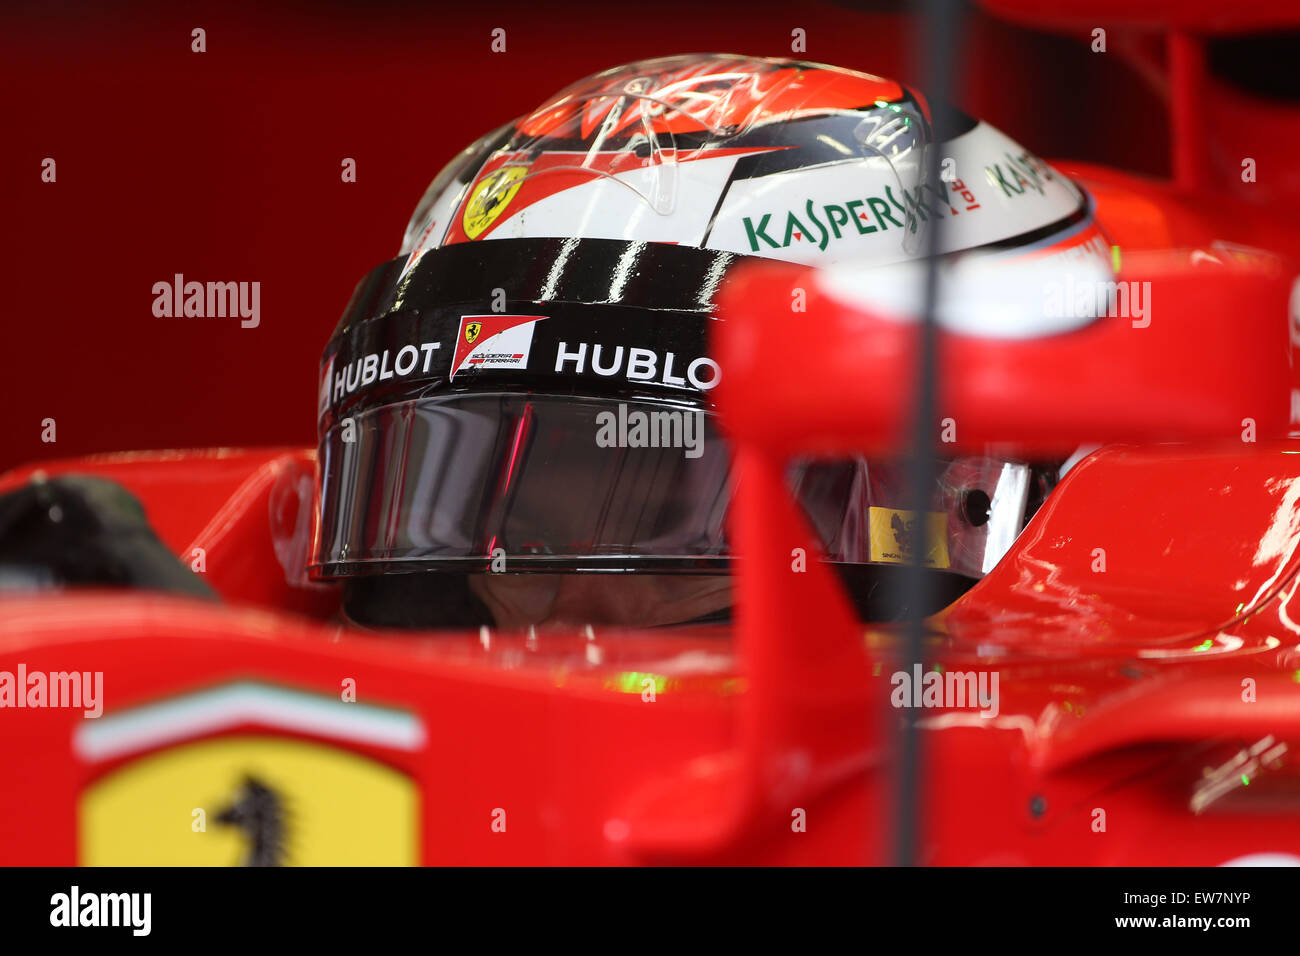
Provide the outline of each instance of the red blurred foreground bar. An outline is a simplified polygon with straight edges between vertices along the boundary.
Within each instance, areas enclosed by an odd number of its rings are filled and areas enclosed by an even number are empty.
[[[1142,320],[1104,316],[1073,330],[1029,338],[987,338],[939,328],[936,440],[947,451],[971,451],[992,443],[1011,443],[1024,453],[1066,453],[1084,443],[1257,438],[1282,437],[1288,429],[1292,354],[1288,318],[1291,275],[1277,265],[1191,266],[1186,254],[1132,255],[1118,281],[1148,283],[1149,314]],[[783,456],[797,453],[896,452],[904,447],[916,396],[918,320],[883,313],[829,292],[825,275],[807,267],[765,262],[739,271],[722,295],[715,346],[724,374],[717,393],[728,430],[737,441]],[[806,312],[792,311],[802,289]]]

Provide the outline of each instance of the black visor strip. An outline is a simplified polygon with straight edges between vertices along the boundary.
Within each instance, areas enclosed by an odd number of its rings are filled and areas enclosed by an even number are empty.
[[[484,312],[492,311],[493,300],[540,303],[566,302],[632,306],[650,310],[709,311],[729,265],[742,257],[736,253],[659,243],[598,239],[531,238],[527,239],[497,239],[453,244],[424,252],[408,270],[408,257],[397,258],[374,268],[358,285],[335,331],[336,337],[357,324],[400,309],[422,310],[463,304]]]

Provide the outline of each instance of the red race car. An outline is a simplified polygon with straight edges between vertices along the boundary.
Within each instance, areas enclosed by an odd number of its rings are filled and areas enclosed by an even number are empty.
[[[1101,166],[1043,160],[990,125],[891,79],[801,60],[705,54],[640,61],[581,80],[470,146],[437,176],[412,215],[398,255],[360,281],[320,360],[317,448],[123,453],[29,464],[0,479],[0,755],[18,785],[0,788],[0,864],[120,865],[801,863],[1090,864],[1300,863],[1300,629],[1288,605],[1300,581],[1300,445],[1294,440],[1297,231],[1274,212],[1207,201],[1201,40],[1171,40],[1176,181],[1160,183]],[[251,288],[177,278],[154,287],[155,316],[258,316]],[[919,407],[924,448],[908,439]],[[909,653],[908,621],[926,627]]]

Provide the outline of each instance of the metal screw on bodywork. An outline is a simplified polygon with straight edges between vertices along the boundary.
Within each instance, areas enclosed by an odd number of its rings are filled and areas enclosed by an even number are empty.
[[[1032,817],[1036,819],[1044,816],[1047,811],[1047,800],[1041,795],[1035,795],[1030,799],[1029,809]]]

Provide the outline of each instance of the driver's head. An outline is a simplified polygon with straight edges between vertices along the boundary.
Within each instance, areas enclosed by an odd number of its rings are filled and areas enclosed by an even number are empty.
[[[726,517],[732,489],[729,457],[711,395],[725,372],[707,353],[713,299],[736,260],[757,256],[813,263],[860,262],[864,268],[914,257],[927,223],[942,215],[947,251],[988,246],[996,255],[1091,254],[1095,233],[1084,198],[1072,184],[992,128],[948,110],[938,117],[921,98],[891,80],[789,60],[700,55],[637,63],[588,78],[470,147],[434,180],[408,225],[400,255],[363,278],[324,353],[320,391],[319,506],[312,567],[314,577],[343,580],[345,612],[360,624],[421,626],[662,625],[724,620],[731,605]],[[892,616],[890,571],[907,561],[909,495],[892,462],[856,459],[797,463],[790,484],[866,616]],[[986,572],[1006,550],[1053,481],[1050,472],[992,455],[941,462],[924,531],[924,563],[949,580],[948,597]],[[818,353],[833,348],[791,308],[790,371],[818,389]],[[934,184],[920,180],[921,152],[936,142],[955,160],[957,176]]]

